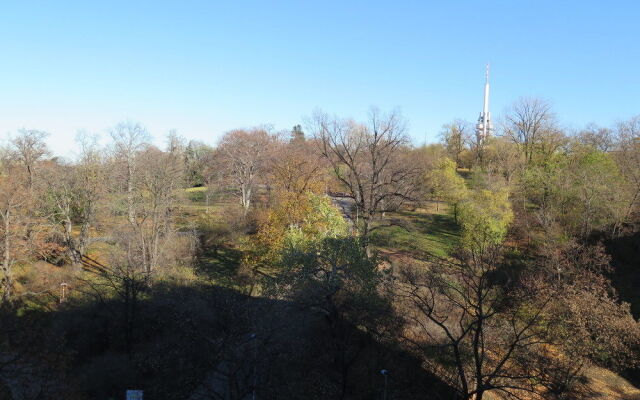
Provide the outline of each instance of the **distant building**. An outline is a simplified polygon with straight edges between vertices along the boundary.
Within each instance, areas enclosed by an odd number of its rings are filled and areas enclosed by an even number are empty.
[[[490,89],[489,80],[489,65],[487,65],[486,70],[486,79],[484,91],[484,99],[483,110],[480,114],[476,128],[476,132],[478,144],[484,143],[488,137],[490,137],[493,131],[493,126],[491,116],[489,109],[489,93]]]

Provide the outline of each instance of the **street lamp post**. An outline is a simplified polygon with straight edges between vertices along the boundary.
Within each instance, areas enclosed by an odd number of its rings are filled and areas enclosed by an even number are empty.
[[[257,338],[257,334],[253,332],[250,336],[250,338],[253,342],[254,357],[253,364],[253,379],[252,396],[252,400],[256,400],[256,396],[257,374],[257,344],[256,340]]]
[[[389,371],[385,369],[383,369],[379,372],[384,376],[384,391],[383,398],[384,400],[388,400],[388,379]]]

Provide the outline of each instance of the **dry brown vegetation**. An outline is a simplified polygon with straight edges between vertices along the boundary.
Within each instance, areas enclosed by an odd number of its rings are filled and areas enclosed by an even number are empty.
[[[263,127],[230,131],[213,147],[169,135],[167,149],[154,147],[143,125],[129,122],[115,126],[107,149],[83,137],[78,158],[72,161],[50,157],[42,131],[21,131],[2,152],[0,162],[0,247],[2,251],[0,319],[0,396],[24,399],[120,397],[125,388],[141,387],[153,398],[244,399],[256,392],[258,398],[360,399],[387,398],[535,399],[639,398],[632,383],[640,362],[640,332],[633,284],[621,284],[618,277],[638,277],[633,267],[638,236],[640,133],[637,117],[609,129],[592,125],[572,136],[563,132],[549,105],[537,99],[521,99],[507,113],[499,136],[480,141],[461,120],[445,125],[441,144],[411,147],[401,115],[373,110],[365,123],[316,113],[310,120],[308,137],[298,125],[291,133],[271,131]],[[386,385],[380,369],[391,371]]]

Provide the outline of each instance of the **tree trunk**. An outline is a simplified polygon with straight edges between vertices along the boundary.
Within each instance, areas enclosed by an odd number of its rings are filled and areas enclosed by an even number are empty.
[[[85,253],[87,243],[89,235],[89,227],[88,218],[87,216],[84,222],[83,220],[83,222],[80,229],[80,236],[79,236],[77,249],[80,257],[82,257]]]
[[[7,210],[3,216],[4,222],[4,251],[2,267],[3,273],[2,281],[3,285],[3,291],[2,302],[8,302],[11,300],[12,292],[12,283],[10,259],[10,236],[9,232],[10,224],[10,212]]]
[[[457,225],[458,223],[458,205],[459,204],[455,203],[453,205],[454,219],[454,221]]]
[[[129,223],[133,225],[135,224],[135,211],[133,194],[133,168],[129,159],[127,162],[127,197],[128,217]]]
[[[28,180],[27,185],[29,190],[33,189],[32,188],[33,180],[33,172],[32,168],[30,164],[28,164],[26,165],[27,173],[27,178]]]
[[[159,257],[160,239],[161,231],[160,233],[160,228],[154,220],[153,226],[152,241],[151,245],[150,258],[150,265],[149,272],[155,270],[157,266]]]
[[[69,217],[67,217],[64,223],[64,228],[65,242],[67,247],[67,251],[70,259],[74,267],[80,266],[81,261],[81,255],[77,248],[76,249],[76,244],[74,239],[72,235],[73,224]]]
[[[141,226],[139,227],[140,231],[139,233],[140,235],[142,254],[142,260],[143,268],[148,275],[151,271],[149,257],[149,246],[144,233],[144,228]]]
[[[247,215],[249,210],[251,199],[251,188],[246,185],[242,185],[242,199],[243,213],[243,217]]]

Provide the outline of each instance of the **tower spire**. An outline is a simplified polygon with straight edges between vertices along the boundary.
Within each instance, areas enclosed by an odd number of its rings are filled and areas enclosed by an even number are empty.
[[[489,109],[489,95],[490,89],[489,78],[490,66],[487,62],[485,76],[486,79],[485,82],[484,95],[483,110],[480,114],[476,128],[476,133],[478,138],[478,142],[481,143],[485,141],[490,135],[493,129],[492,122]]]

